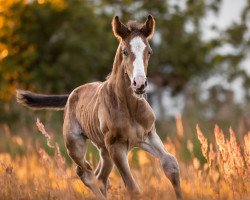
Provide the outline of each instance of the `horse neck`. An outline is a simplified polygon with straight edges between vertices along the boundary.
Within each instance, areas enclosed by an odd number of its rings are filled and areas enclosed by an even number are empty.
[[[123,59],[121,45],[119,45],[117,50],[113,65],[112,71],[110,76],[108,80],[109,84],[113,87],[111,87],[114,92],[118,100],[119,98],[118,105],[120,101],[121,102],[121,106],[127,106],[131,108],[132,107],[135,105],[137,99],[133,94],[133,92],[130,86],[131,86],[131,82],[129,78],[127,72],[126,74],[125,69],[123,65]],[[126,104],[123,103],[126,102]]]
[[[120,43],[117,49],[113,65],[112,71],[109,79],[112,81],[114,80],[112,79],[116,79],[119,74],[119,70],[121,67],[123,58],[122,57],[122,52],[121,54],[122,48]]]

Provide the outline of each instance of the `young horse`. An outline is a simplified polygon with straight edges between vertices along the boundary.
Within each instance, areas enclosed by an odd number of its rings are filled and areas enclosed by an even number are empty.
[[[113,19],[112,26],[114,34],[120,42],[115,57],[112,72],[105,82],[96,82],[83,85],[77,88],[69,95],[40,95],[25,91],[17,91],[17,101],[26,106],[36,109],[65,109],[63,129],[63,134],[65,142],[69,155],[77,165],[76,172],[84,184],[93,191],[97,198],[101,199],[105,199],[107,192],[108,178],[114,163],[118,169],[122,177],[128,192],[131,197],[135,197],[140,191],[132,175],[129,167],[127,155],[132,148],[138,147],[150,153],[159,159],[163,168],[165,174],[172,184],[178,200],[182,198],[180,186],[179,166],[175,157],[168,152],[165,148],[156,132],[155,125],[155,116],[151,107],[142,95],[147,87],[147,80],[146,76],[149,58],[152,53],[148,40],[153,36],[155,24],[153,17],[150,14],[144,24],[129,21],[127,25],[122,24],[117,16]],[[100,156],[100,161],[94,173],[85,158],[87,138],[89,139],[96,145],[99,150]]]

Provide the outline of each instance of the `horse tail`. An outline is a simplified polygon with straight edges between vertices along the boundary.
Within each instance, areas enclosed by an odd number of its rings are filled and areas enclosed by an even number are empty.
[[[40,109],[59,110],[63,110],[67,102],[69,95],[46,95],[33,93],[29,91],[17,90],[16,92],[16,96],[17,102],[23,105],[32,109]]]

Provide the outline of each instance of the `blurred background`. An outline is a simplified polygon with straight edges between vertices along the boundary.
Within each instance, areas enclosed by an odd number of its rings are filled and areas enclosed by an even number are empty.
[[[15,154],[22,154],[26,150],[21,146],[15,145],[7,139],[10,135],[21,137],[23,141],[37,140],[40,136],[35,126],[36,118],[40,118],[48,130],[63,147],[62,130],[63,115],[62,111],[32,111],[17,104],[15,100],[15,89],[30,90],[34,92],[50,94],[62,94],[69,93],[76,87],[82,84],[93,81],[103,81],[112,69],[112,65],[118,42],[112,33],[111,22],[114,15],[119,15],[124,23],[131,19],[144,22],[148,14],[152,14],[155,18],[156,24],[156,31],[151,44],[154,53],[150,60],[148,76],[150,81],[148,99],[156,112],[158,132],[162,139],[169,138],[175,138],[178,134],[184,135],[181,142],[186,144],[188,140],[192,141],[195,149],[200,147],[195,131],[195,127],[198,123],[209,139],[216,123],[226,131],[231,126],[237,133],[236,138],[242,138],[250,129],[250,28],[250,0],[157,0],[153,1],[145,0],[134,1],[130,0],[34,0],[0,0],[0,139],[0,151]],[[186,145],[180,145],[180,157],[187,161],[189,157]],[[202,154],[197,151],[197,157]]]

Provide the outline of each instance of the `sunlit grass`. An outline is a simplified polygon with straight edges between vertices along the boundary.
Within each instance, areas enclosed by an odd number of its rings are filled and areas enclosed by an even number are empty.
[[[212,136],[215,143],[211,143],[197,124],[197,137],[201,144],[201,152],[205,159],[205,163],[201,162],[195,155],[193,151],[193,143],[189,140],[186,141],[187,148],[192,156],[191,162],[185,164],[178,156],[178,150],[179,140],[185,137],[180,118],[177,122],[177,127],[181,133],[174,139],[165,141],[165,147],[179,159],[181,173],[181,182],[184,198],[185,199],[250,199],[250,133],[246,134],[240,144],[236,140],[234,131],[230,129],[230,138],[226,138],[222,130],[216,125]],[[23,147],[27,152],[23,155],[12,156],[8,153],[0,153],[0,199],[95,199],[91,193],[82,183],[75,174],[75,165],[70,166],[66,162],[60,151],[58,144],[52,141],[49,135],[44,128],[41,122],[37,121],[37,125],[39,129],[48,140],[50,146],[55,149],[55,154],[50,157],[37,141],[35,149],[31,144],[24,142],[21,137],[13,136],[11,138],[12,145]],[[141,199],[175,199],[172,187],[167,179],[166,179],[158,161],[143,151],[138,150],[135,154],[129,154],[130,163],[135,163],[134,158],[137,164],[131,164],[133,173],[139,184],[143,192]],[[109,199],[126,199],[126,194],[122,180],[117,170],[113,170],[110,178]],[[94,163],[90,155],[90,163]]]

